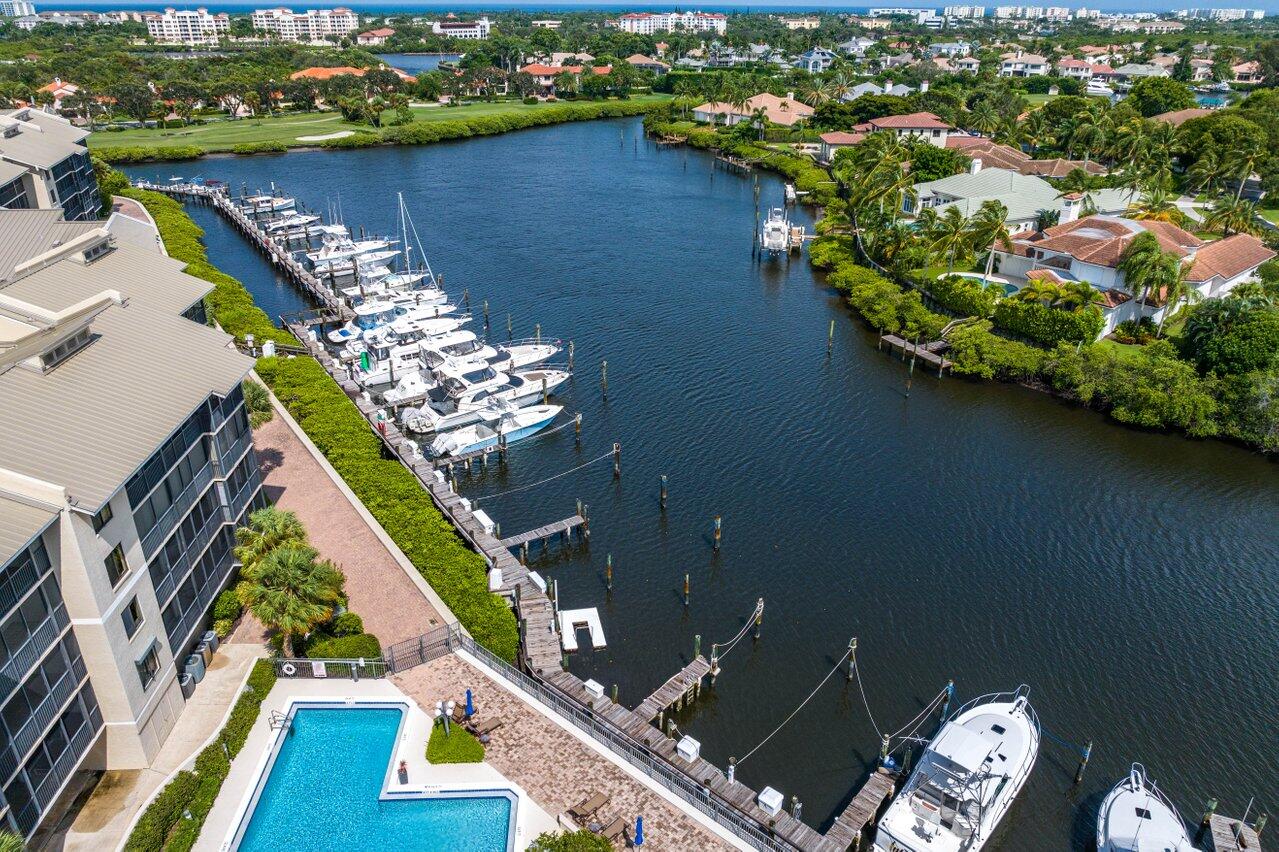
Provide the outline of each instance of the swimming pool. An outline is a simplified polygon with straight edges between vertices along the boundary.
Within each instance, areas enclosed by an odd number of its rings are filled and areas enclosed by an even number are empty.
[[[439,792],[427,797],[381,798],[391,768],[390,763],[405,711],[401,706],[296,706],[290,726],[269,763],[247,826],[235,848],[240,850],[305,852],[344,849],[472,850],[476,852],[504,852],[510,848],[513,807],[511,794],[500,791]]]

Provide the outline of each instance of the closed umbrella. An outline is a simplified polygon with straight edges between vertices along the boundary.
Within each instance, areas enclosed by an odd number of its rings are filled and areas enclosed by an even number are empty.
[[[644,841],[643,830],[643,819],[642,815],[637,817],[636,821],[635,830],[634,845],[638,847],[643,845]]]
[[[473,702],[472,691],[469,687],[465,693],[465,712],[468,717],[474,714],[474,707]]]

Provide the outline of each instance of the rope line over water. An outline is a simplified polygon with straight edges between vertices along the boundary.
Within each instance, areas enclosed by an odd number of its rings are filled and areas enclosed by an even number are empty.
[[[536,487],[574,472],[605,459],[611,458],[614,454],[611,449],[609,452],[562,472],[533,483],[505,490],[494,494],[484,495],[475,498],[471,501],[475,503]]]
[[[749,631],[755,619],[759,614],[762,609],[762,602],[755,605],[755,607],[742,628],[739,632],[733,639],[726,643],[717,643],[712,647],[715,649],[718,659],[722,661],[728,652],[732,650]]]
[[[844,663],[849,654],[845,652],[830,671],[819,683],[809,695],[770,733],[741,759],[735,762],[738,767],[746,761],[797,715]]]

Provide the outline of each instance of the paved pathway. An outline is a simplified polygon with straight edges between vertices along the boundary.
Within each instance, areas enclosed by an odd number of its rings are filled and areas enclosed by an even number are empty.
[[[266,495],[281,508],[294,512],[306,528],[311,543],[323,557],[332,560],[345,573],[350,609],[362,617],[366,631],[377,636],[384,646],[419,636],[445,623],[402,567],[277,412],[276,417],[254,430],[254,444],[264,477]],[[235,634],[238,641],[261,640],[262,628],[247,614]]]
[[[604,824],[619,816],[628,822],[632,833],[636,816],[644,815],[645,848],[656,850],[711,850],[732,848],[696,821],[565,730],[495,683],[456,655],[449,655],[395,676],[391,679],[423,707],[433,707],[437,700],[448,698],[461,699],[468,687],[472,689],[479,719],[496,714],[504,723],[491,734],[484,760],[521,787],[547,812],[556,816],[600,791],[611,797],[596,817]]]

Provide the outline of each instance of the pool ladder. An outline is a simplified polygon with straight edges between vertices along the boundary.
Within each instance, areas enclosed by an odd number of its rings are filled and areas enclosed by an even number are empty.
[[[269,726],[271,730],[282,729],[286,730],[290,728],[290,719],[287,715],[279,711],[271,711],[268,718]]]

